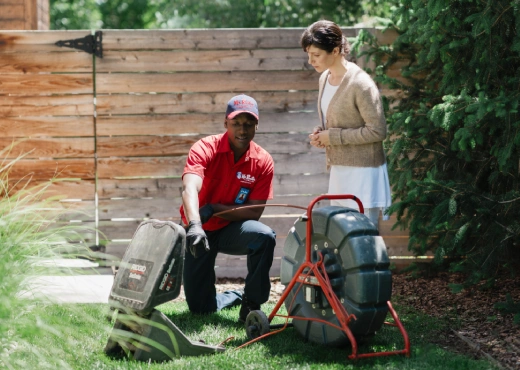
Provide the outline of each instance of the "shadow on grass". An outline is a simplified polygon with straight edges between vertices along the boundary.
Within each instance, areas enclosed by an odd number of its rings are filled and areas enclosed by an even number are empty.
[[[206,340],[206,338],[198,338],[199,334],[204,332],[205,328],[212,327],[221,332],[230,331],[236,333],[225,344],[227,351],[235,351],[239,353],[247,350],[254,351],[261,348],[267,356],[283,358],[287,361],[293,359],[298,362],[336,365],[343,360],[348,362],[368,365],[382,361],[377,359],[365,359],[353,361],[347,358],[353,352],[350,344],[340,347],[333,347],[323,344],[306,341],[294,328],[289,327],[278,332],[276,328],[271,331],[272,335],[253,343],[249,343],[244,324],[237,322],[238,309],[232,309],[227,311],[206,315],[195,315],[187,311],[171,313],[165,312],[166,316],[184,333],[193,340]],[[358,354],[363,353],[400,350],[404,348],[404,342],[398,328],[385,326],[376,335],[358,341]],[[406,356],[391,356],[397,359],[391,362],[398,363],[406,360]],[[246,347],[238,348],[246,343]],[[270,311],[263,311],[268,315]],[[277,318],[277,322],[284,322]]]
[[[185,356],[154,365],[149,369],[165,369],[174,366],[190,368],[257,369],[285,368],[296,369],[417,369],[425,370],[450,369],[467,369],[476,370],[493,368],[487,361],[479,361],[452,353],[431,343],[434,338],[442,331],[444,323],[420,314],[401,306],[396,308],[409,335],[412,347],[412,353],[410,358],[400,355],[396,355],[352,360],[348,358],[352,351],[351,345],[339,348],[317,343],[306,342],[294,328],[289,328],[241,348],[248,340],[244,325],[237,322],[239,307],[208,315],[195,315],[189,312],[185,302],[170,302],[158,307],[191,341],[203,340],[207,345],[217,345],[225,341],[226,351],[208,356],[189,357]],[[400,331],[395,327],[384,325],[374,336],[363,342],[358,342],[358,354],[364,353],[401,350],[405,347]],[[126,364],[120,361],[108,361],[107,363],[122,369],[127,369]],[[263,310],[268,316],[275,305],[266,304]],[[133,363],[138,369],[147,365]],[[276,317],[273,323],[279,323],[283,320]]]

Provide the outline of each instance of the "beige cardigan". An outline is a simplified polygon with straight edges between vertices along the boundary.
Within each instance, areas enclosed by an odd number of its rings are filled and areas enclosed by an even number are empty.
[[[330,145],[326,147],[327,169],[332,165],[338,165],[360,167],[378,167],[387,161],[383,149],[382,142],[385,138],[387,133],[386,121],[378,88],[370,76],[354,63],[348,62],[347,70],[336,92],[332,98],[327,111],[324,129],[329,129]],[[320,122],[323,122],[321,107],[321,99],[329,71],[327,70],[320,76],[319,87],[318,109]]]

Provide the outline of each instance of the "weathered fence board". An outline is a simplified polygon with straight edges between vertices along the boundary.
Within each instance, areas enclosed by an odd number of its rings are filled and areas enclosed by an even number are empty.
[[[187,153],[192,145],[201,137],[200,135],[178,136],[153,136],[130,136],[108,137],[99,137],[97,140],[97,148],[100,157],[135,157],[158,156],[178,156]]]
[[[56,178],[95,179],[95,167],[94,158],[85,158],[83,159],[22,159],[11,162],[12,166],[9,172],[9,179],[13,181],[17,179],[31,177],[35,180],[48,180]]]
[[[92,117],[81,116],[77,117],[0,117],[0,131],[7,137],[19,138],[30,137],[50,137],[55,136],[66,137],[91,136],[93,135],[94,130]]]
[[[324,151],[319,151],[312,149],[314,150],[304,153],[273,154],[272,156],[276,166],[275,170],[277,174],[294,175],[309,175],[319,173],[324,174],[324,181],[328,182],[328,176],[325,175],[326,171],[325,159],[325,155]]]
[[[173,196],[180,196],[180,192],[182,187],[182,181],[180,177],[174,178],[160,178],[154,179],[148,178],[126,179],[99,179],[97,186],[99,196],[104,199],[117,198],[169,198]]]
[[[0,53],[4,54],[15,53],[51,52],[52,53],[60,52],[69,53],[73,53],[77,52],[69,48],[56,46],[56,42],[63,40],[67,40],[81,38],[92,33],[90,30],[74,31],[4,31],[0,30]]]
[[[219,119],[222,123],[226,105],[230,96],[229,92],[224,93],[172,94],[133,94],[101,95],[97,97],[97,113],[101,115],[142,114],[148,115],[147,119],[162,119],[155,115],[187,113],[220,113]],[[242,91],[250,95],[254,95],[258,102],[261,113],[261,124],[267,123],[276,118],[276,114],[283,112],[316,111],[317,90],[307,91],[288,91],[252,92],[248,90]],[[270,114],[269,118],[265,114]]]
[[[80,226],[82,222],[86,222],[90,223],[95,221],[96,217],[96,206],[94,200],[65,200],[58,203],[61,208],[68,210],[63,216],[59,218],[59,221],[64,222],[68,222],[72,225]]]
[[[5,153],[4,158],[16,158],[25,154],[24,158],[86,158],[91,158],[94,154],[94,140],[92,137],[88,138],[72,138],[26,138],[19,142],[7,153]],[[17,138],[0,138],[0,148],[8,147]]]
[[[75,128],[71,126],[79,120],[81,120],[92,123],[92,133],[93,131],[93,116],[94,112],[93,97],[91,93],[86,95],[38,96],[2,96],[0,100],[0,129],[10,136],[18,136],[17,132],[18,126],[23,125],[30,127],[37,132],[41,132],[49,127],[53,128],[50,132],[44,131],[44,135],[53,135],[64,134],[61,136],[70,136],[67,128],[69,128],[74,132],[80,130],[86,123],[81,121]],[[4,117],[12,117],[8,119],[20,121],[17,121],[4,123]],[[57,116],[74,116],[74,118],[68,118],[70,122],[63,122],[66,118]],[[32,121],[39,120],[37,124]],[[19,117],[27,117],[25,120]]]
[[[4,19],[0,18],[0,23],[3,29],[7,29],[11,30],[22,29],[25,27],[25,21],[22,19]],[[1,13],[2,9],[0,9]]]
[[[8,5],[0,5],[0,10],[1,18],[4,19],[9,19],[16,18],[20,17],[20,19],[23,19],[22,14],[23,16],[24,10],[24,5],[10,4],[6,4]]]
[[[74,179],[60,179],[49,184],[49,181],[35,180],[31,180],[28,185],[31,187],[46,186],[45,195],[45,197],[58,197],[61,199],[71,199],[94,200],[95,188],[96,184],[94,179],[90,180]],[[22,181],[14,183],[12,188],[15,192],[25,186],[25,182]]]
[[[69,75],[55,74],[57,75],[45,74],[19,75],[15,74],[3,74],[0,86],[0,94],[25,95],[32,95],[37,91],[39,95],[54,94],[85,94],[92,93],[93,89],[93,81],[92,74],[73,74]]]
[[[186,154],[194,143],[206,135],[172,136],[148,136],[135,136],[101,137],[97,137],[97,150],[100,157],[142,157],[149,156],[174,156]],[[302,134],[267,134],[257,133],[254,140],[272,155],[277,154],[282,154],[287,152],[294,153],[305,153],[311,151],[319,152],[307,142],[308,133]],[[75,138],[74,143],[80,144],[79,140]]]
[[[181,156],[177,157],[143,157],[101,158],[97,160],[97,170],[98,178],[135,177],[162,177],[181,176],[186,160],[186,156]],[[321,169],[322,173],[325,173],[325,155],[322,153],[276,154],[272,155],[276,168],[277,174],[292,174],[299,175],[312,174],[313,169]]]
[[[288,50],[284,49],[252,50],[207,50],[195,52],[191,51],[125,51],[107,51],[96,67],[97,72],[109,72],[115,70],[122,72],[145,72],[194,71],[198,72],[207,71],[262,71],[285,70],[300,70],[309,69],[306,59],[301,56],[305,53],[300,49]]]
[[[101,94],[116,93],[147,93],[151,92],[160,93],[169,92],[167,93],[229,92],[231,97],[233,93],[240,93],[246,90],[264,91],[311,90],[317,86],[319,75],[312,71],[279,71],[265,72],[261,71],[247,72],[231,72],[206,72],[198,73],[188,72],[184,73],[144,74],[117,73],[109,74],[100,74],[96,75],[97,93]],[[65,81],[64,88],[68,86],[72,81]],[[8,83],[16,83],[9,80]]]
[[[148,116],[144,117],[142,115],[108,116],[100,116],[97,120],[97,134],[101,136],[124,135],[165,135],[196,134],[204,136],[224,131],[224,112],[221,113],[205,114],[187,114],[169,115],[165,114]],[[260,119],[259,128],[257,132],[258,138],[266,133],[293,132],[304,132],[308,134],[310,130],[314,127],[317,119],[317,115],[303,112],[297,112],[291,113],[281,112],[279,113],[260,113]]]
[[[69,72],[73,73],[88,72],[92,72],[92,56],[84,52],[77,51],[66,53],[44,53],[38,52],[16,53],[4,54],[0,60],[0,73],[13,74],[18,74],[60,72]]]
[[[97,173],[99,179],[125,177],[168,177],[181,175],[186,161],[186,156],[181,156],[177,157],[147,157],[134,158],[130,157],[122,158],[100,158],[97,162]]]
[[[173,178],[162,178],[152,179],[148,178],[128,179],[100,179],[97,185],[98,195],[102,198],[168,198],[180,196],[182,187],[182,181],[179,177]],[[278,174],[275,169],[274,186],[278,195],[313,194],[322,194],[327,192],[327,184],[323,179],[326,174],[322,173],[310,175],[288,175]]]
[[[169,31],[163,30],[142,30],[130,32],[126,31],[110,31],[105,33],[103,44],[105,50],[156,50],[187,49],[191,50],[214,49],[223,49],[227,50],[240,49],[262,49],[285,48],[299,48],[299,42],[303,28],[273,28],[271,29],[225,29]],[[346,37],[355,37],[360,30],[356,28],[344,28],[343,31]]]

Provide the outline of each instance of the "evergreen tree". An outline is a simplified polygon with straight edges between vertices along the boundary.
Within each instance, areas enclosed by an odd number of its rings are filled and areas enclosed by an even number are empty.
[[[520,261],[520,112],[520,0],[403,0],[391,20],[399,35],[391,47],[379,47],[368,33],[361,34],[355,46],[368,43],[372,46],[367,52],[376,59],[375,80],[404,93],[400,101],[386,101],[389,137],[386,143],[392,188],[396,199],[389,212],[397,215],[397,226],[408,227],[410,234],[409,248],[420,255],[433,250],[436,263],[442,264],[448,256],[453,270],[471,272],[470,282],[494,275],[505,268],[513,271]],[[384,73],[397,62],[407,64],[402,70],[402,79],[391,78]]]

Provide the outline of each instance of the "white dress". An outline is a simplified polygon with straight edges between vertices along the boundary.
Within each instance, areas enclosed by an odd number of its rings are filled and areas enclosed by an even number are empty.
[[[328,194],[350,194],[354,195],[360,199],[365,209],[365,214],[377,224],[377,220],[380,211],[383,211],[383,220],[388,220],[388,216],[384,215],[384,211],[391,205],[391,194],[386,163],[378,167],[358,167],[335,165],[331,165]],[[331,86],[327,78],[320,104],[323,119],[325,119],[328,107],[333,96],[339,86]],[[347,200],[331,200],[331,205],[335,205],[357,209],[359,208],[355,201],[346,199]]]

